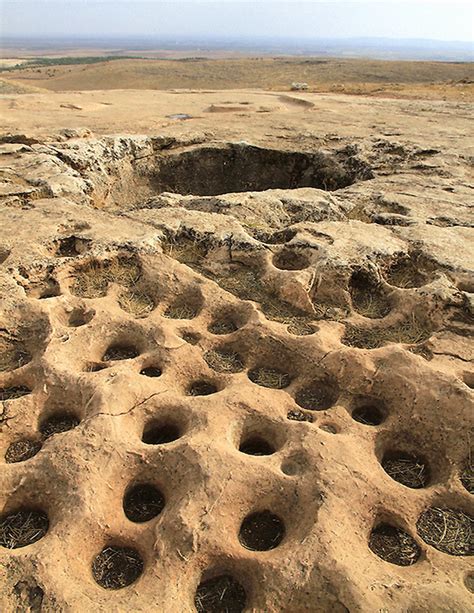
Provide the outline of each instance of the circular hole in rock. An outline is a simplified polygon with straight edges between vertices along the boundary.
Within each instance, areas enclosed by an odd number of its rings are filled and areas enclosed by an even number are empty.
[[[275,267],[283,270],[299,270],[307,268],[309,266],[309,262],[308,258],[304,255],[294,250],[290,249],[284,249],[278,253],[274,255],[273,259],[273,263]]]
[[[49,526],[49,522],[47,514],[40,510],[26,509],[21,509],[1,516],[0,523],[0,546],[10,549],[14,549],[24,547],[34,543],[44,537],[48,530]]]
[[[68,326],[73,327],[79,327],[87,324],[91,321],[95,314],[95,310],[88,310],[80,308],[75,308],[77,309],[73,309],[68,318]]]
[[[143,571],[144,563],[138,551],[132,548],[111,545],[104,548],[94,559],[92,565],[92,573],[95,580],[100,586],[106,589],[121,589],[133,583],[139,578]]]
[[[464,467],[460,475],[460,480],[465,489],[471,494],[474,494],[474,467],[472,458],[471,456],[466,459]]]
[[[420,548],[414,539],[408,534],[402,530],[389,524],[383,523],[372,530],[369,540],[369,548],[380,558],[390,563],[401,566],[409,566],[415,563],[419,558],[421,552]]]
[[[28,439],[20,439],[22,440],[15,441],[10,444],[5,454],[5,459],[6,463],[12,463],[23,462],[35,456],[40,450],[42,446],[41,442],[39,441]]]
[[[197,333],[190,331],[182,331],[181,334],[181,338],[186,342],[192,345],[196,345],[200,342],[201,336]]]
[[[131,487],[125,494],[123,502],[124,513],[129,520],[136,523],[143,523],[152,519],[161,513],[165,505],[165,500],[163,495],[155,486],[148,484],[139,484]]]
[[[153,366],[143,368],[140,372],[140,374],[145,376],[154,378],[155,377],[159,377],[162,375],[162,371],[159,367]]]
[[[39,429],[45,438],[47,438],[55,434],[68,431],[79,425],[80,421],[78,417],[71,413],[60,413],[52,416],[42,422]]]
[[[276,548],[281,542],[285,535],[285,526],[281,519],[276,515],[267,510],[254,513],[247,516],[242,523],[239,533],[239,541],[247,549],[258,551],[266,551]]]
[[[420,537],[428,544],[442,552],[450,555],[457,556],[474,555],[474,541],[473,537],[474,525],[474,518],[461,511],[449,508],[430,507],[420,515],[417,524],[417,530]]]
[[[243,360],[239,354],[229,348],[221,348],[207,351],[204,355],[204,358],[209,367],[217,372],[224,373],[236,373],[242,371],[244,367],[244,363]]]
[[[115,361],[136,358],[140,353],[136,347],[129,345],[116,344],[110,346],[106,351],[102,359],[104,361]]]
[[[334,424],[330,423],[323,423],[318,427],[322,430],[328,433],[332,434],[336,434],[339,432],[339,428]]]
[[[318,411],[328,409],[336,403],[338,393],[328,382],[313,382],[309,387],[302,389],[296,394],[295,401],[301,407],[305,409]]]
[[[208,327],[208,331],[216,335],[226,335],[236,331],[238,327],[232,319],[227,319],[221,318],[223,319],[216,319],[212,321]]]
[[[89,372],[93,373],[96,372],[100,372],[100,371],[108,368],[108,365],[103,363],[87,363],[84,369],[85,372]]]
[[[32,390],[25,386],[14,386],[16,387],[4,388],[0,388],[0,401],[13,400],[17,399],[30,394]]]
[[[181,437],[181,430],[176,424],[170,423],[157,423],[153,421],[146,425],[143,432],[142,440],[145,444],[154,445],[164,444],[172,442]]]
[[[305,456],[301,455],[294,455],[289,458],[282,463],[281,468],[282,472],[286,475],[290,476],[294,476],[299,475],[305,472],[308,466],[308,462]]]
[[[165,317],[170,319],[185,320],[193,319],[199,314],[199,310],[194,306],[187,304],[173,304],[168,307],[163,314]]]
[[[356,421],[365,425],[374,426],[380,425],[384,421],[385,417],[384,412],[374,405],[370,404],[364,404],[354,409],[352,413],[352,418]]]
[[[474,593],[474,572],[470,572],[468,573],[467,573],[464,579],[464,582],[466,589],[472,593]]]
[[[202,582],[198,586],[195,597],[195,605],[198,613],[241,613],[245,608],[247,599],[245,591],[241,584],[234,579],[231,575],[223,574]]]
[[[248,372],[248,377],[253,383],[267,388],[282,389],[288,386],[291,382],[291,378],[289,374],[272,368],[258,367]]]
[[[313,416],[309,413],[306,412],[299,409],[293,409],[287,412],[287,419],[294,421],[312,423],[314,420]]]
[[[427,486],[429,481],[429,470],[425,461],[416,456],[402,452],[391,451],[386,453],[383,457],[381,464],[386,473],[394,480],[408,487],[415,489],[419,489]]]
[[[270,455],[275,453],[276,449],[267,441],[263,438],[257,435],[253,435],[243,439],[239,447],[239,451],[248,455],[261,456]]]
[[[197,381],[191,384],[188,389],[187,393],[191,396],[205,396],[213,394],[218,392],[217,388],[212,382],[201,380],[203,381]]]

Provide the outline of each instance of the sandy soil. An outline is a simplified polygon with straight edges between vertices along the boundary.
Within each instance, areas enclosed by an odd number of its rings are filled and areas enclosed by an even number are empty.
[[[470,611],[474,589],[472,428],[474,388],[474,238],[472,204],[472,141],[468,136],[472,105],[462,101],[399,100],[330,94],[271,92],[245,89],[229,91],[105,90],[1,95],[0,194],[0,339],[1,513],[0,517],[1,609],[7,611],[323,612],[386,612]]]

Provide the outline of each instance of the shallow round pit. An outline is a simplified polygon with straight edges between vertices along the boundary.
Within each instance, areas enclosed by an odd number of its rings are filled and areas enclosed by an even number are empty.
[[[59,413],[48,418],[41,423],[39,429],[42,435],[47,438],[55,434],[68,431],[78,426],[81,420],[73,413]]]
[[[234,373],[241,372],[244,367],[244,362],[241,356],[230,348],[222,347],[221,348],[209,350],[204,354],[204,358],[210,368],[220,373]]]
[[[109,347],[104,354],[102,360],[106,362],[109,361],[116,361],[136,358],[140,354],[139,350],[135,347],[131,345],[114,344]]]
[[[95,311],[91,309],[89,310],[82,308],[76,308],[71,311],[68,317],[67,322],[68,327],[80,327],[89,323],[93,318],[95,314]]]
[[[267,551],[276,548],[282,541],[285,535],[285,527],[283,521],[276,515],[265,509],[264,511],[252,513],[245,518],[241,525],[239,533],[239,541],[245,548],[256,551]]]
[[[150,366],[142,369],[140,372],[141,375],[154,378],[159,377],[162,375],[162,371],[159,367],[155,366]]]
[[[166,444],[174,441],[181,437],[181,429],[176,423],[157,423],[156,421],[152,421],[145,426],[142,437],[142,440],[145,444],[154,445]]]
[[[126,547],[111,545],[104,548],[94,559],[92,563],[92,573],[95,580],[100,586],[106,589],[120,589],[132,584],[139,578],[143,571],[144,565],[143,560],[137,550],[130,547]]]
[[[327,410],[337,402],[338,393],[334,386],[327,382],[323,381],[316,381],[309,386],[298,391],[295,398],[296,403],[301,407],[308,410],[318,411]]]
[[[149,521],[161,513],[165,505],[165,499],[162,493],[154,486],[150,484],[138,484],[129,488],[124,496],[123,505],[124,513],[129,520],[136,523],[143,523]]]
[[[444,553],[455,556],[470,556],[474,555],[474,541],[473,537],[474,529],[474,518],[463,511],[450,508],[432,507],[422,513],[417,522],[417,530],[420,537],[428,544]]]
[[[218,388],[212,383],[208,381],[203,380],[194,382],[188,387],[187,394],[191,396],[205,396],[213,394],[218,392]]]
[[[399,528],[383,522],[373,529],[370,535],[369,542],[369,548],[380,558],[392,564],[403,566],[409,566],[415,563],[419,559],[421,552],[420,548],[414,539],[408,534]]]
[[[0,546],[9,549],[14,549],[24,547],[32,544],[44,537],[48,530],[49,526],[49,522],[47,514],[41,510],[29,509],[21,509],[1,516],[0,521]]]
[[[9,446],[5,454],[5,459],[6,463],[16,463],[25,461],[35,456],[41,449],[42,445],[40,441],[29,439],[20,439],[20,440],[12,442]]]
[[[381,464],[386,473],[393,479],[405,486],[415,489],[419,489],[427,486],[430,478],[429,469],[427,463],[421,458],[414,455],[403,452],[393,451],[389,451],[384,454]]]
[[[242,585],[230,575],[223,574],[201,582],[198,587],[195,596],[194,603],[198,613],[240,613],[245,609],[247,598],[246,593]]]
[[[258,367],[248,372],[248,378],[254,383],[263,387],[277,389],[282,389],[287,387],[291,382],[291,377],[289,374],[273,368]]]
[[[248,455],[261,456],[269,455],[274,454],[276,450],[274,446],[262,437],[256,435],[252,435],[244,438],[241,442],[239,447],[239,451]]]
[[[237,325],[230,319],[214,319],[208,327],[208,331],[216,335],[225,335],[230,334],[234,332],[238,329]]]
[[[377,406],[373,404],[364,404],[357,407],[352,411],[352,418],[356,421],[364,425],[373,426],[377,426],[381,424],[385,419],[385,413]]]
[[[292,271],[306,269],[310,263],[308,258],[304,254],[292,249],[284,249],[275,255],[274,256],[272,262],[275,267],[282,270],[290,270]]]

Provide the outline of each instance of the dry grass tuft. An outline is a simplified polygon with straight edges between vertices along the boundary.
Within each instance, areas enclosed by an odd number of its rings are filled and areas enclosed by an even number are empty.
[[[129,585],[135,581],[143,573],[143,560],[136,550],[126,547],[107,546],[95,558],[92,565],[92,573],[96,582],[105,589],[119,589]]]
[[[14,335],[6,331],[2,331],[0,334],[0,372],[17,369],[31,361],[31,357],[22,341]]]
[[[244,367],[243,361],[239,354],[231,350],[223,349],[219,349],[215,350],[210,350],[204,354],[204,359],[211,368],[217,372],[224,373],[236,373],[242,371]]]
[[[414,457],[405,454],[401,454],[394,457],[389,457],[382,461],[382,467],[389,476],[396,481],[410,488],[419,489],[424,487],[428,484],[429,478],[428,468],[424,462]]]
[[[259,367],[253,370],[249,371],[248,376],[251,381],[258,385],[269,388],[282,389],[288,386],[291,382],[291,378],[289,374],[270,368]]]
[[[74,281],[71,287],[71,292],[77,296],[87,298],[97,298],[105,296],[110,283],[115,283],[128,287],[132,287],[139,281],[141,274],[140,265],[136,259],[131,257],[121,257],[108,261],[94,261],[76,271]]]
[[[234,579],[229,575],[222,575],[201,583],[198,587],[195,597],[195,605],[198,613],[240,613],[244,610],[246,602],[246,594],[244,588]]]
[[[163,242],[162,247],[165,254],[192,268],[198,268],[207,255],[209,249],[205,241],[186,237],[179,237],[175,239]]]
[[[41,539],[46,533],[49,526],[49,522],[46,514],[40,511],[28,510],[19,510],[3,517],[0,521],[0,546],[10,549],[15,549],[29,545]]]
[[[216,335],[226,335],[232,333],[238,329],[237,325],[230,319],[223,319],[221,320],[216,320],[211,323],[208,328],[209,332]]]
[[[150,314],[155,307],[155,303],[149,295],[137,289],[130,289],[132,290],[122,292],[119,297],[118,301],[120,306],[123,310],[137,318],[143,318]]]
[[[0,388],[0,402],[2,401],[18,399],[31,393],[31,390],[25,386],[15,386],[17,387],[5,388]]]
[[[460,476],[461,483],[470,494],[474,494],[474,468],[473,459],[470,453],[466,461],[464,468],[461,473]]]
[[[182,304],[176,304],[174,305],[170,305],[163,314],[166,317],[172,319],[186,320],[195,318],[199,314],[196,308],[190,305]]]
[[[385,317],[390,311],[390,307],[387,302],[382,293],[376,290],[370,291],[356,291],[356,290],[351,293],[353,306],[356,312],[368,318],[376,319]]]
[[[401,566],[409,566],[415,563],[418,559],[420,555],[420,549],[416,542],[410,535],[398,528],[387,524],[381,524],[372,531],[369,541],[369,547],[377,556],[386,561]]]
[[[14,463],[26,461],[37,454],[40,450],[42,446],[41,442],[27,439],[23,439],[11,443],[8,448],[5,454],[5,459],[6,463]]]
[[[424,512],[418,520],[417,525],[418,535],[428,544],[445,553],[452,555],[474,555],[474,537],[473,533],[474,523],[474,519],[470,516],[461,511],[445,508],[431,507]]]
[[[414,316],[399,325],[383,328],[363,328],[347,324],[344,336],[342,342],[347,345],[360,348],[372,349],[384,346],[389,343],[412,344],[417,344],[425,341],[429,339],[432,333],[431,329],[427,324],[422,322]]]

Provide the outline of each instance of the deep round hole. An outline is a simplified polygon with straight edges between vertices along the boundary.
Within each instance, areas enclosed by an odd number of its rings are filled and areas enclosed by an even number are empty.
[[[384,421],[385,417],[384,413],[376,406],[371,404],[367,404],[358,407],[353,410],[352,414],[352,418],[356,421],[365,425],[374,426],[380,425]]]
[[[474,555],[474,541],[473,537],[474,525],[474,518],[471,516],[459,510],[448,508],[431,507],[422,513],[417,522],[417,530],[420,537],[428,544],[442,552],[455,556],[466,556]]]
[[[79,425],[80,421],[78,417],[71,413],[61,413],[54,415],[42,422],[39,429],[45,438],[47,438],[55,434],[68,431]]]
[[[41,442],[39,441],[27,439],[20,439],[22,440],[15,441],[10,444],[5,454],[5,459],[6,463],[14,463],[26,461],[36,455],[40,450],[42,446]]]
[[[95,314],[95,310],[87,310],[80,308],[75,308],[70,314],[68,320],[68,326],[73,327],[79,327],[85,325],[91,321]]]
[[[187,320],[194,319],[199,313],[199,309],[191,304],[180,304],[173,304],[168,307],[163,314],[167,318],[172,319],[183,320]]]
[[[273,259],[273,263],[275,267],[283,270],[299,270],[307,268],[309,266],[309,262],[308,258],[304,255],[294,250],[290,249],[283,249],[282,251],[274,255]]]
[[[317,411],[326,410],[335,404],[338,396],[337,391],[329,383],[321,381],[312,383],[309,387],[300,390],[296,395],[295,400],[298,405],[304,409]]]
[[[125,494],[123,502],[124,513],[129,520],[136,523],[143,523],[152,519],[161,513],[165,505],[165,499],[162,493],[155,487],[149,484],[139,484],[130,488]]]
[[[280,389],[287,387],[291,381],[290,375],[276,369],[270,368],[259,367],[248,372],[248,378],[254,383],[261,386],[269,388]]]
[[[195,396],[204,396],[213,394],[219,391],[218,390],[217,387],[209,381],[196,381],[189,386],[188,391],[188,395]]]
[[[0,546],[10,549],[14,549],[24,547],[34,543],[44,537],[48,530],[49,526],[49,522],[47,514],[42,511],[30,509],[21,509],[1,516],[0,523]]]
[[[94,559],[92,565],[92,573],[95,580],[100,586],[106,589],[121,589],[133,583],[139,578],[143,571],[144,563],[138,551],[129,547],[113,546],[111,545],[104,548]]]
[[[182,331],[181,334],[181,338],[186,342],[192,345],[196,345],[200,342],[201,336],[197,333],[190,331]]]
[[[149,367],[143,368],[140,372],[140,374],[149,377],[160,377],[162,374],[162,370],[158,367],[151,366]]]
[[[4,388],[0,388],[0,401],[11,400],[17,399],[30,394],[32,390],[25,386],[15,386],[17,387]]]
[[[92,362],[85,365],[84,371],[93,373],[94,372],[99,372],[109,367],[107,364],[103,363],[92,363]]]
[[[402,452],[390,451],[385,454],[382,460],[381,464],[386,473],[394,480],[408,487],[415,489],[419,489],[427,486],[430,478],[428,466],[424,460],[416,456]]]
[[[415,563],[419,558],[421,552],[420,548],[416,542],[410,535],[398,528],[388,524],[382,523],[372,530],[369,540],[369,547],[377,556],[386,561],[399,566],[409,566]]]
[[[240,583],[235,580],[231,575],[224,574],[202,582],[199,585],[197,589],[194,602],[198,613],[241,613],[245,608],[247,599],[245,590]]]
[[[285,535],[285,527],[281,519],[276,515],[267,510],[251,514],[244,519],[240,528],[239,535],[239,540],[242,545],[248,549],[258,551],[264,551],[276,548],[281,542]]]
[[[245,438],[244,438],[239,447],[239,451],[246,454],[250,455],[259,456],[271,455],[276,451],[274,447],[268,442],[263,438],[255,435]]]
[[[102,359],[104,361],[115,361],[128,359],[132,359],[138,356],[140,352],[139,352],[137,348],[133,346],[127,345],[115,344],[117,345],[111,345],[106,351]]]
[[[163,423],[157,424],[156,422],[152,422],[146,425],[142,437],[142,441],[147,444],[156,445],[169,443],[178,439],[181,435],[180,429],[176,424],[170,423]]]

